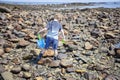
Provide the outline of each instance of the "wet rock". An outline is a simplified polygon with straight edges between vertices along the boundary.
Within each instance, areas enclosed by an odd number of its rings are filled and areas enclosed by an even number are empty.
[[[30,65],[28,64],[24,64],[23,66],[22,64],[22,69],[26,71],[29,71],[30,69]]]
[[[60,63],[60,60],[54,60],[56,61],[52,61],[49,65],[51,67],[59,67]]]
[[[1,75],[3,79],[4,80],[14,80],[13,77],[12,73],[6,71],[6,72],[1,73]]]
[[[73,65],[73,61],[71,60],[66,59],[62,59],[60,63],[62,65],[60,66],[67,67],[72,67]]]
[[[31,78],[32,74],[28,72],[23,72],[23,77],[27,79]]]
[[[1,6],[0,7],[0,12],[4,12],[2,13],[6,12],[4,13],[10,13],[11,11],[11,10],[5,7]]]
[[[92,46],[89,42],[86,42],[85,45],[85,49],[90,50],[93,48],[93,44]]]
[[[13,67],[11,71],[12,73],[16,74],[20,73],[21,69],[21,67],[15,66],[17,67]]]

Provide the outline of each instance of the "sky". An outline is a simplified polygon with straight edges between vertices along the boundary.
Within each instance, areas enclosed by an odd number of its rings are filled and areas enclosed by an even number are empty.
[[[114,2],[119,1],[120,3],[120,0],[0,0],[1,1],[10,1],[14,2],[12,1],[17,2]]]

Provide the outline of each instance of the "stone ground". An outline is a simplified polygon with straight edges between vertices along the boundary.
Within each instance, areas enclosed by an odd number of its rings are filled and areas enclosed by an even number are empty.
[[[80,10],[80,9],[58,10],[51,9],[49,6],[36,6],[11,6],[11,4],[8,8],[8,6],[4,7],[0,7],[0,76],[0,80],[120,80],[120,49],[118,48],[114,48],[114,44],[117,44],[120,40],[120,10],[119,8],[111,9],[102,8],[94,9],[84,9]],[[54,54],[52,50],[51,49],[46,52],[43,57],[38,63],[39,64],[35,64],[31,61],[38,55],[41,50],[37,46],[36,42],[37,38],[37,33],[38,31],[46,26],[47,22],[51,17],[51,15],[55,14],[55,13],[59,15],[61,17],[61,21],[60,21],[63,26],[64,31],[66,36],[66,40],[64,44],[60,41],[59,42],[58,53],[59,51],[58,60],[53,60],[53,56]],[[34,11],[34,7],[38,9]]]

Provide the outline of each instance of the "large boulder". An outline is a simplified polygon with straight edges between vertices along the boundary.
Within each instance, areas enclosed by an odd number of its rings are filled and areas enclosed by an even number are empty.
[[[1,6],[0,7],[0,12],[10,13],[11,11],[11,10],[5,7]]]

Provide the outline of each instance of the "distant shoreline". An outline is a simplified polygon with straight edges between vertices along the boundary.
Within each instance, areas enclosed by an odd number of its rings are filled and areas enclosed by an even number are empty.
[[[22,9],[32,10],[36,9],[34,10],[39,10],[40,8],[45,9],[62,10],[67,9],[82,9],[91,8],[89,9],[94,8],[120,8],[120,2],[96,2],[92,3],[94,2],[86,3],[63,3],[59,4],[61,3],[58,4],[57,2],[54,4],[52,4],[52,2],[48,4],[47,5],[48,1],[46,4],[41,3],[40,5],[38,2],[38,5],[26,4],[16,4],[4,3],[0,3],[0,6],[7,6],[9,9],[10,6],[14,7],[15,6]]]

